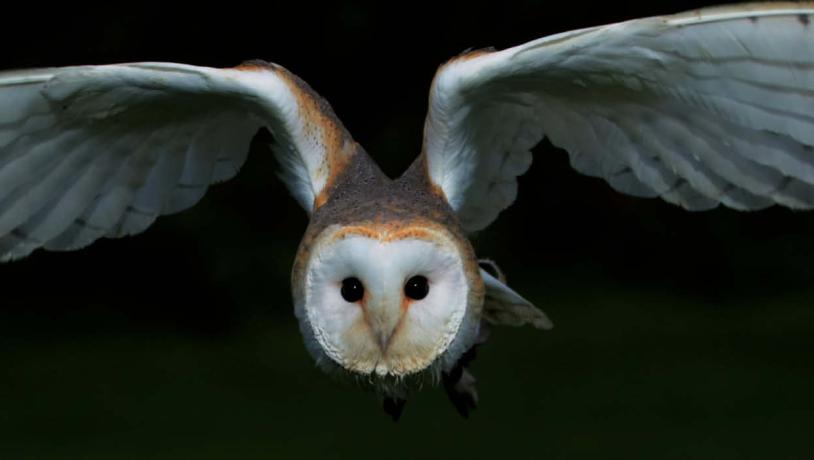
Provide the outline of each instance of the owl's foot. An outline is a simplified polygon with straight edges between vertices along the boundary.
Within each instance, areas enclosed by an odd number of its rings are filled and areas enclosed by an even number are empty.
[[[476,381],[475,377],[464,367],[457,382],[454,382],[445,375],[443,384],[446,392],[450,400],[460,415],[467,419],[470,411],[477,408],[478,397],[475,385]]]
[[[455,367],[448,373],[442,373],[442,382],[445,390],[450,400],[460,415],[465,418],[468,418],[470,411],[476,409],[478,401],[478,397],[475,385],[477,381],[472,374],[468,371],[467,366],[473,361],[476,356],[476,346],[473,346],[461,357]]]

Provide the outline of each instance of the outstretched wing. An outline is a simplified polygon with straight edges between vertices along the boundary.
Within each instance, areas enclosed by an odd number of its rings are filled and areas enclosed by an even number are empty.
[[[584,174],[605,178],[616,190],[641,197],[659,197],[690,210],[710,209],[721,203],[738,210],[758,209],[777,204],[805,210],[814,206],[814,4],[768,3],[709,9],[676,15],[643,19],[553,35],[499,52],[476,52],[457,57],[440,68],[434,79],[425,129],[424,151],[431,179],[442,189],[467,231],[481,230],[516,199],[516,178],[531,166],[531,148],[547,136],[552,143],[567,150],[573,167]]]
[[[354,150],[352,140],[326,103],[305,84],[282,67],[257,61],[231,69],[217,69],[167,63],[144,63],[0,72],[0,261],[23,257],[38,248],[69,250],[84,247],[99,238],[129,235],[143,231],[160,215],[182,211],[198,202],[210,184],[232,178],[244,162],[251,139],[261,127],[267,127],[276,138],[275,150],[284,167],[282,175],[296,199],[309,212],[321,202],[320,195]]]

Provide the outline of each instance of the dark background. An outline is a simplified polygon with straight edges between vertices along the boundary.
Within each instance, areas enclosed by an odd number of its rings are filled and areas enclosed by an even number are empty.
[[[498,260],[513,287],[547,311],[557,326],[551,333],[527,329],[497,329],[474,366],[483,403],[470,420],[460,420],[439,390],[426,389],[411,400],[401,422],[393,425],[380,410],[376,398],[322,376],[302,346],[290,300],[288,272],[307,219],[275,177],[275,164],[268,150],[258,141],[238,178],[213,188],[194,209],[161,219],[142,236],[99,242],[77,253],[43,253],[0,267],[0,459],[115,459],[375,457],[528,456],[549,458],[808,458],[812,456],[814,301],[814,215],[774,208],[754,214],[720,210],[691,214],[662,202],[620,196],[599,180],[580,176],[569,168],[566,154],[545,142],[536,149],[535,164],[520,181],[519,199],[494,225],[473,238],[478,254]],[[540,2],[521,1],[375,5],[355,2],[323,7],[305,2],[177,6],[180,12],[169,13],[171,3],[57,7],[32,4],[2,18],[0,69],[152,60],[227,67],[255,57],[277,62],[301,76],[329,100],[352,134],[391,175],[398,175],[418,153],[429,85],[437,65],[467,48],[493,46],[504,48],[554,32],[702,6],[702,2]]]

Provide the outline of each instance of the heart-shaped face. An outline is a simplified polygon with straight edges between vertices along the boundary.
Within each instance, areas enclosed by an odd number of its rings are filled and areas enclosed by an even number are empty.
[[[458,334],[470,301],[471,288],[464,261],[457,245],[443,232],[428,228],[409,228],[392,231],[370,227],[335,227],[327,229],[314,249],[306,269],[303,304],[307,324],[325,355],[348,371],[359,374],[375,374],[379,376],[404,376],[424,370],[446,351]]]

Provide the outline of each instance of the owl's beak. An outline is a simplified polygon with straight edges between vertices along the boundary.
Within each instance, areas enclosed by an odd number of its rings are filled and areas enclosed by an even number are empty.
[[[368,325],[382,352],[386,352],[393,338],[398,331],[403,315],[403,310],[400,302],[389,299],[383,299],[383,301],[368,305],[366,318]]]

